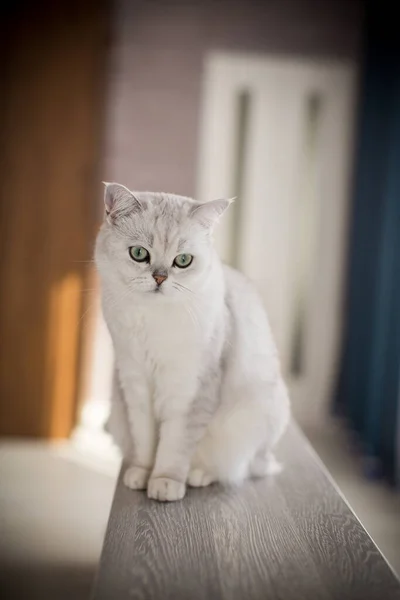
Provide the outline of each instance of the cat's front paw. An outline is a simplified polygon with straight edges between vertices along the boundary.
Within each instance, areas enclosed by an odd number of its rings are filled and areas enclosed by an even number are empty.
[[[188,478],[188,482],[189,486],[194,487],[204,487],[210,485],[214,481],[213,477],[201,469],[199,468],[193,468],[189,473]]]
[[[174,501],[181,500],[185,496],[186,488],[185,483],[164,477],[160,477],[158,478],[151,478],[148,483],[147,494],[149,498],[164,502],[167,501]]]
[[[124,478],[123,479],[124,483],[128,488],[136,490],[141,490],[146,489],[150,474],[149,470],[141,467],[133,466],[132,467],[128,467],[124,474]]]

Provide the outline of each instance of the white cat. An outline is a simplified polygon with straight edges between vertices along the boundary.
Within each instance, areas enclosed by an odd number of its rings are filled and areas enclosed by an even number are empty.
[[[236,483],[250,476],[260,477],[280,469],[270,451],[286,429],[290,411],[287,392],[280,373],[278,358],[265,313],[257,293],[243,275],[221,264],[212,245],[212,229],[230,203],[227,199],[200,203],[188,198],[164,193],[132,192],[120,184],[106,184],[105,197],[106,217],[97,239],[95,258],[101,278],[103,311],[114,345],[116,366],[112,407],[108,427],[130,465],[124,475],[124,484],[133,489],[147,489],[148,497],[163,501],[180,500],[185,494],[186,486],[205,486],[216,481]]]

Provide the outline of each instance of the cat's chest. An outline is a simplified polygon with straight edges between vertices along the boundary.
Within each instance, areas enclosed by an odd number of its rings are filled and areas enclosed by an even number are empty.
[[[147,369],[157,364],[183,359],[188,361],[197,359],[201,344],[198,338],[199,326],[188,311],[174,307],[168,307],[164,309],[152,310],[140,307],[131,311],[115,316],[110,326],[116,352],[126,359],[131,360]]]

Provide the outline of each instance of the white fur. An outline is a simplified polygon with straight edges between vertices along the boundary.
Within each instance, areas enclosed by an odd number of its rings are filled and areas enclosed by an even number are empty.
[[[106,218],[97,239],[96,260],[102,283],[103,310],[114,343],[116,368],[112,406],[108,427],[130,464],[124,479],[126,486],[136,489],[147,488],[149,497],[161,500],[178,500],[184,496],[186,483],[198,487],[216,481],[237,483],[250,476],[263,476],[279,469],[270,451],[283,433],[289,419],[289,401],[281,375],[276,351],[262,303],[252,286],[241,274],[221,264],[213,248],[211,232],[214,224],[230,202],[216,201],[201,205],[190,199],[166,194],[134,193],[117,184],[106,184]],[[144,246],[151,254],[151,264],[135,263],[129,256],[129,246]],[[175,256],[184,252],[194,255],[193,263],[185,270],[172,266]],[[152,271],[162,271],[167,277],[158,292]]]

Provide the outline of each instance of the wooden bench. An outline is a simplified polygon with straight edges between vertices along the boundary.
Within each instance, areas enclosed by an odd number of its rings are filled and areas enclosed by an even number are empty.
[[[119,478],[109,521],[94,593],[95,600],[141,599],[146,600],[276,600],[389,600],[400,599],[400,584],[386,561],[334,485],[303,435],[292,425],[279,447],[278,457],[285,464],[283,473],[272,479],[247,482],[239,489],[228,490],[216,485],[205,489],[189,490],[183,502],[163,504],[148,500],[145,494],[128,490]]]

